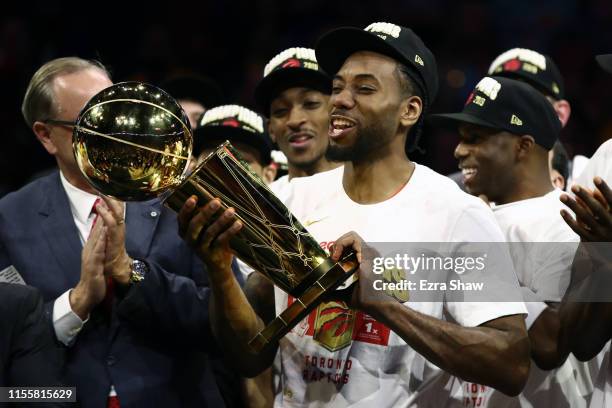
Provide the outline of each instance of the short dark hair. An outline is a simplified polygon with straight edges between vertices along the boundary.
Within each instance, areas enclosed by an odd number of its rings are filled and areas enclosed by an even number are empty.
[[[556,141],[553,147],[553,156],[551,162],[551,167],[562,175],[566,184],[569,176],[569,166],[570,162],[568,153],[560,141]]]
[[[416,150],[422,150],[419,146],[419,141],[423,131],[424,121],[424,117],[428,107],[428,102],[422,87],[414,78],[418,78],[417,74],[414,69],[397,61],[395,73],[400,84],[400,89],[402,97],[418,96],[423,102],[422,112],[419,118],[413,127],[409,130],[406,146],[406,152],[410,153]]]

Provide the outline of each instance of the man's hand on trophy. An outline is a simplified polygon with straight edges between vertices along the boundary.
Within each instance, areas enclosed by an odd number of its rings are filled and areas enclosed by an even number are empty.
[[[70,292],[69,299],[72,310],[83,320],[87,318],[92,309],[102,301],[106,294],[106,279],[104,273],[105,250],[106,246],[107,230],[103,223],[99,222],[94,225],[86,242],[82,251],[81,264],[81,275],[80,280],[74,289]]]
[[[242,229],[242,222],[237,219],[233,207],[223,210],[220,199],[213,199],[205,205],[200,207],[197,206],[197,197],[192,196],[185,203],[178,214],[179,234],[189,245],[193,247],[204,262],[210,272],[217,271],[231,272],[231,264],[233,255],[228,242]]]
[[[105,258],[105,274],[121,285],[128,285],[130,282],[132,260],[127,253],[125,246],[125,222],[124,218],[125,210],[125,203],[102,195],[103,202],[96,207],[99,215],[107,229],[106,257]]]
[[[381,256],[376,249],[367,245],[359,235],[355,232],[350,232],[338,238],[330,248],[331,259],[336,262],[340,260],[343,254],[351,251],[355,252],[359,264],[359,268],[356,272],[358,279],[349,289],[340,291],[345,293],[352,288],[350,292],[350,297],[340,295],[342,299],[348,303],[353,308],[361,310],[375,317],[378,308],[387,303],[392,302],[397,302],[397,300],[388,295],[386,291],[377,289],[375,281],[380,280],[380,276],[374,273],[373,268],[374,259]]]

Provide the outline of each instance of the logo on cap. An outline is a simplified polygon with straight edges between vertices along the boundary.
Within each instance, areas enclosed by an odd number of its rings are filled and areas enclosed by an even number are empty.
[[[240,127],[240,123],[245,125],[244,129],[259,133],[264,133],[263,120],[261,116],[254,112],[248,109],[238,105],[224,105],[208,110],[201,119],[200,126],[205,126],[217,122],[221,122],[221,126]]]
[[[401,32],[401,27],[391,23],[380,22],[376,22],[371,24],[365,28],[365,31],[368,31],[378,35],[383,39],[386,39],[386,36],[390,36],[394,38],[398,38]]]
[[[424,62],[421,57],[417,54],[416,56],[415,54],[415,62],[422,66],[424,66]]]
[[[503,53],[496,58],[491,65],[488,71],[489,74],[502,71],[503,70],[514,71],[519,69],[521,67],[513,64],[508,67],[504,64],[512,60],[517,60],[525,63],[521,65],[523,70],[537,74],[538,69],[543,71],[546,70],[546,57],[538,52],[532,50],[520,48],[514,48]]]
[[[282,64],[282,68],[295,67],[300,67],[301,65],[300,61],[298,59],[292,58],[286,61]]]
[[[485,77],[476,85],[475,89],[485,95],[491,100],[495,100],[501,88],[501,84],[496,80],[490,77]]]
[[[295,47],[284,50],[270,60],[264,69],[264,77],[268,76],[270,73],[279,68],[299,68],[301,67],[314,70],[318,70],[318,65],[314,50],[309,48]]]
[[[513,114],[511,118],[510,124],[511,123],[513,125],[522,126],[523,124],[522,120],[515,115]]]
[[[560,90],[558,84],[555,82],[553,82],[552,85],[552,89],[555,94],[559,94]]]

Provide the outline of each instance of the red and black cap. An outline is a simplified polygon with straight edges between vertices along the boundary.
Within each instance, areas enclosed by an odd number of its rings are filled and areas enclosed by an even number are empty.
[[[602,69],[609,73],[612,73],[612,54],[601,54],[603,55],[598,55],[595,57],[598,63]]]
[[[231,142],[239,142],[253,147],[259,151],[264,165],[270,164],[271,158],[271,153],[272,147],[271,141],[265,130],[263,117],[256,113],[242,106],[236,105],[223,105],[208,110],[203,116],[194,132],[194,154],[197,155],[207,148],[213,148],[223,141],[228,140]]]
[[[218,84],[211,79],[206,77],[194,75],[184,75],[171,77],[161,83],[160,87],[176,99],[189,99],[201,103],[207,109],[222,104],[224,99],[222,91]]]
[[[273,99],[287,89],[295,87],[304,87],[314,89],[329,95],[331,91],[332,80],[326,73],[321,70],[315,56],[315,50],[308,48],[295,47],[287,49],[283,51],[270,60],[264,69],[264,76],[255,88],[255,99],[259,109],[267,116],[269,116],[270,106]]]
[[[419,87],[425,97],[427,106],[431,106],[437,94],[439,83],[435,57],[423,42],[411,29],[390,23],[381,22],[371,24],[364,29],[353,27],[346,27],[335,29],[322,36],[315,47],[317,59],[323,70],[332,75],[337,73],[348,57],[357,51],[371,51],[388,56],[407,66],[410,70],[410,76]]]
[[[460,123],[468,123],[498,130],[503,130],[516,135],[531,135],[537,144],[549,150],[553,147],[561,130],[561,124],[553,107],[543,95],[530,85],[518,80],[502,77],[484,77],[476,86],[468,98],[462,112],[458,113],[429,115],[428,120],[434,124],[456,129]]]
[[[542,92],[558,100],[565,99],[565,91],[563,78],[557,66],[549,56],[540,53],[529,49],[519,48],[513,48],[499,55],[490,66],[487,74],[490,75],[506,77],[516,79],[521,79],[533,86]]]

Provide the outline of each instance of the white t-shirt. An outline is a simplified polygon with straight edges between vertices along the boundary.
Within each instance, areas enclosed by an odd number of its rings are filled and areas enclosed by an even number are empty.
[[[285,202],[290,194],[290,181],[288,175],[284,175],[273,182],[268,186],[280,200],[280,201]]]
[[[600,176],[608,185],[612,187],[612,139],[605,142],[599,147],[586,166],[580,175],[574,182],[574,183],[588,188],[592,190],[594,189],[593,178],[596,176]]]
[[[527,323],[528,329],[546,307],[545,302],[560,302],[569,284],[572,262],[579,238],[563,220],[559,212],[564,206],[559,199],[563,191],[556,189],[543,196],[497,206],[492,209],[509,245],[515,268],[529,313]],[[560,368],[549,371],[543,371],[532,361],[530,372],[526,386],[519,396],[512,398],[492,388],[459,381],[459,385],[464,402],[462,406],[502,407],[586,407],[587,400],[592,391],[590,374],[586,364],[570,357]]]
[[[609,186],[612,186],[612,140],[608,140],[599,147],[586,166],[581,174],[574,183],[594,190],[593,178],[597,176],[601,177]],[[603,359],[595,384],[595,389],[591,401],[590,407],[595,408],[605,407],[612,408],[612,365],[610,361],[612,357],[609,345],[600,352],[599,356],[605,353]]]
[[[450,388],[446,388],[451,377],[419,354],[388,328],[368,315],[349,309],[341,302],[328,302],[321,305],[280,341],[282,393],[276,396],[275,406],[394,407],[443,406],[449,403]],[[307,178],[292,180],[292,191],[287,203],[289,208],[325,249],[345,232],[356,231],[367,243],[446,242],[456,246],[468,242],[502,242],[503,236],[491,212],[481,200],[461,192],[454,182],[417,163],[415,171],[406,186],[390,199],[377,204],[363,205],[353,202],[346,194],[342,186],[343,167]],[[406,306],[434,317],[473,327],[503,316],[527,313],[523,302],[416,302],[408,300]],[[509,255],[506,251],[501,264],[494,266],[507,269],[511,276],[510,283],[504,290],[515,291],[517,300],[520,294]],[[275,298],[277,313],[285,309],[291,300],[287,294],[275,288]]]

